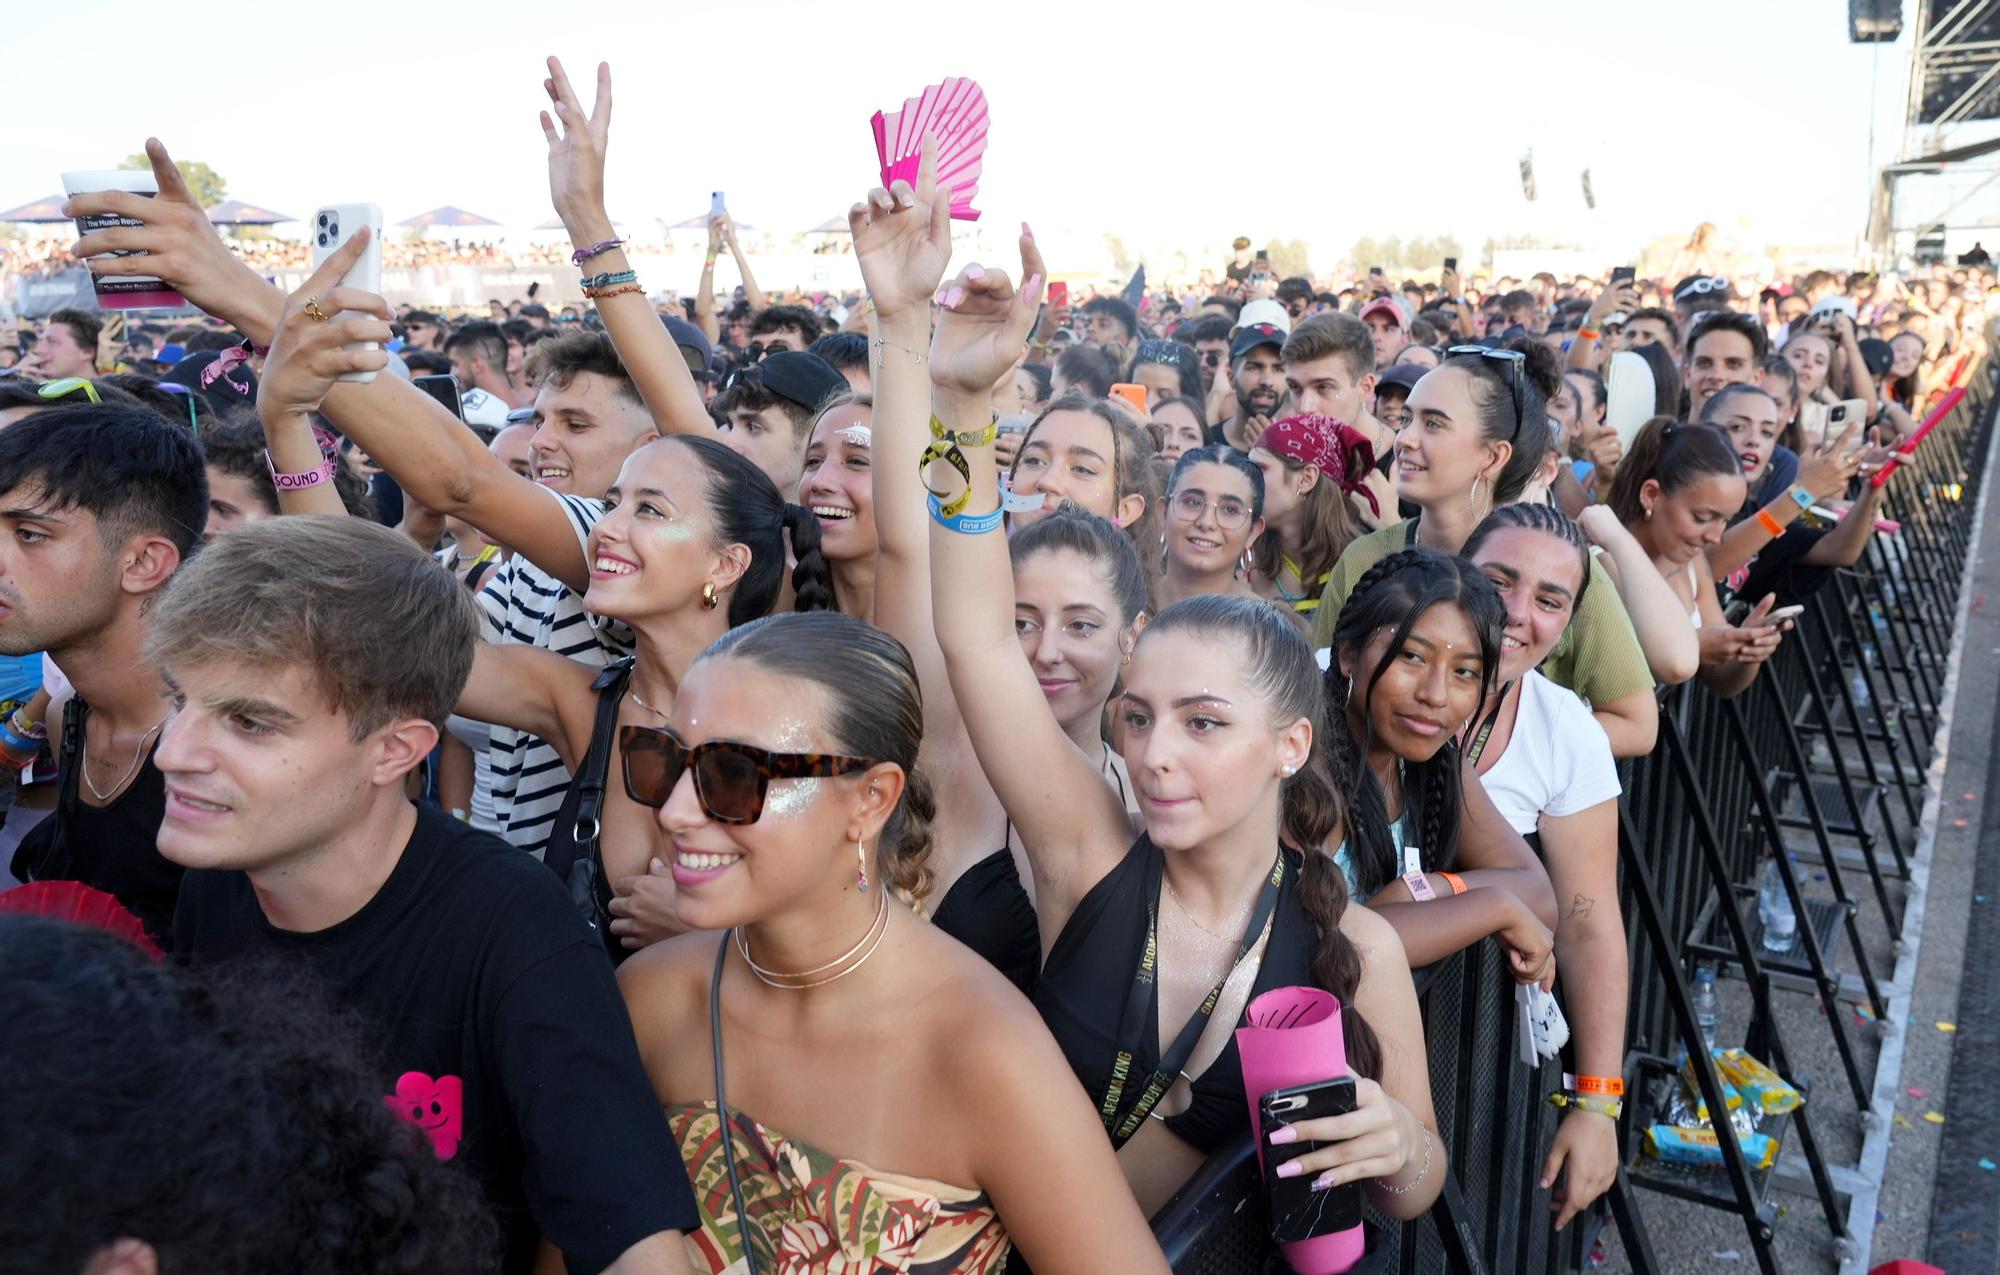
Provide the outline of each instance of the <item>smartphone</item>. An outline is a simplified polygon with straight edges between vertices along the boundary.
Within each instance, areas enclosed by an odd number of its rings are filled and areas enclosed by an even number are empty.
[[[1384,277],[1385,273],[1384,268],[1378,266],[1370,267],[1369,274],[1375,277]]]
[[[112,311],[104,320],[102,334],[105,339],[116,342],[122,339],[126,330],[126,315],[124,311]]]
[[[1610,282],[1612,286],[1631,283],[1635,277],[1635,268],[1630,266],[1619,266],[1613,268],[1610,275]]]
[[[1267,1150],[1265,1184],[1270,1238],[1276,1243],[1290,1243],[1360,1226],[1363,1208],[1362,1184],[1355,1181],[1323,1191],[1311,1190],[1311,1173],[1283,1179],[1274,1173],[1278,1163],[1320,1149],[1324,1144],[1309,1140]],[[1282,1126],[1350,1113],[1355,1109],[1355,1085],[1352,1077],[1342,1077],[1264,1093],[1258,1105],[1261,1144],[1270,1149],[1269,1135]]]
[[[1047,290],[1047,304],[1051,307],[1057,309],[1066,309],[1069,304],[1069,297],[1067,283],[1059,281],[1049,283]]]
[[[459,385],[454,374],[437,374],[414,377],[411,382],[460,420],[464,419]]]
[[[527,296],[530,300],[534,300],[537,296],[541,285],[539,281],[531,281],[528,285],[526,292]]]
[[[1826,428],[1823,435],[1823,442],[1830,446],[1850,425],[1867,420],[1868,404],[1866,400],[1852,399],[1829,404]]]
[[[1731,627],[1740,627],[1754,605],[1746,599],[1738,598],[1730,603],[1724,610],[1724,622]]]
[[[1443,264],[1443,269],[1450,271],[1456,271],[1458,267],[1458,259],[1455,257],[1445,257]]]
[[[348,204],[321,207],[316,213],[313,222],[314,241],[312,263],[314,269],[364,225],[372,231],[365,251],[339,282],[339,286],[380,294],[381,286],[383,216],[378,205],[370,204]],[[373,382],[375,372],[343,373],[338,379],[351,382]],[[381,348],[377,342],[351,343],[350,348],[372,350]],[[330,317],[337,319],[360,314],[354,311],[343,311]]]
[[[1147,388],[1137,383],[1115,383],[1110,388],[1110,396],[1121,398],[1133,406],[1143,419],[1149,413]]]
[[[1805,608],[1802,603],[1789,606],[1777,608],[1766,614],[1759,622],[1759,626],[1773,625],[1803,614]]]
[[[726,206],[723,191],[713,191],[711,195],[711,204],[709,214],[711,218],[726,215]]]

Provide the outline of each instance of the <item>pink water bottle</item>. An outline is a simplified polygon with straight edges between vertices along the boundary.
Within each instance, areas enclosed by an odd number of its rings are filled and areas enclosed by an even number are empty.
[[[1235,1032],[1253,1133],[1259,1126],[1258,1106],[1262,1096],[1275,1090],[1314,1083],[1350,1074],[1345,1052],[1340,1001],[1320,988],[1284,987],[1267,992],[1251,1002],[1245,1014],[1246,1025]],[[1358,1226],[1281,1246],[1286,1261],[1298,1275],[1338,1275],[1351,1269],[1365,1254],[1365,1228]],[[1265,1147],[1261,1136],[1256,1137],[1260,1171],[1265,1168]]]

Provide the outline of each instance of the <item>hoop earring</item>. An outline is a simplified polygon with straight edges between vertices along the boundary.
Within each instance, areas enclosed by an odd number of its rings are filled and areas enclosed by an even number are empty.
[[[707,610],[713,610],[720,604],[713,581],[704,582],[701,598],[703,608]]]
[[[869,883],[866,871],[866,859],[865,848],[861,840],[857,837],[856,841],[857,851],[857,887],[860,893],[867,893],[869,889]]]
[[[1476,477],[1468,495],[1468,511],[1476,518],[1478,514],[1478,498],[1479,486],[1483,479]]]

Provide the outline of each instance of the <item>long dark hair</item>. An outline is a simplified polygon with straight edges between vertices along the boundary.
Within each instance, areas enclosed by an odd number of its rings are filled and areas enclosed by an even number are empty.
[[[1741,460],[1725,435],[1713,425],[1684,423],[1663,416],[1649,421],[1636,436],[1615,477],[1606,502],[1627,527],[1642,521],[1645,511],[1639,493],[1647,479],[1656,480],[1664,491],[1676,492],[1707,475],[1742,475]]]
[[[1120,610],[1120,628],[1130,625],[1150,607],[1147,576],[1134,547],[1123,531],[1107,520],[1079,509],[1060,509],[1029,524],[1009,538],[1010,559],[1015,568],[1038,554],[1065,551],[1076,553],[1091,562],[1115,596]]]
[[[1148,364],[1158,364],[1170,367],[1176,372],[1180,382],[1179,394],[1199,404],[1202,399],[1199,356],[1192,346],[1173,339],[1149,339],[1140,341],[1135,355],[1126,372],[1127,381],[1136,382],[1138,367]]]
[[[1553,505],[1518,502],[1495,509],[1475,527],[1460,550],[1460,556],[1471,562],[1479,546],[1491,535],[1504,529],[1526,529],[1544,533],[1566,542],[1578,552],[1581,569],[1580,583],[1572,603],[1572,617],[1580,606],[1590,580],[1591,557],[1589,541],[1580,526]]]
[[[1347,810],[1321,761],[1325,740],[1345,734],[1344,728],[1328,732],[1316,660],[1296,625],[1265,601],[1222,595],[1203,595],[1179,601],[1164,609],[1148,626],[1140,642],[1160,633],[1183,632],[1211,642],[1226,652],[1271,706],[1273,719],[1286,723],[1304,717],[1313,726],[1313,759],[1281,783],[1283,837],[1300,848],[1296,897],[1318,936],[1311,964],[1313,981],[1340,1001],[1344,1009],[1344,1037],[1350,1065],[1357,1074],[1378,1079],[1382,1061],[1379,1039],[1352,1004],[1362,973],[1358,953],[1339,926],[1350,900],[1343,875],[1323,847],[1340,833]]]
[[[1505,610],[1493,585],[1464,559],[1414,547],[1386,556],[1362,575],[1340,612],[1332,639],[1333,655],[1324,678],[1328,717],[1342,724],[1329,734],[1333,781],[1349,804],[1348,852],[1359,892],[1368,898],[1400,873],[1389,825],[1386,796],[1366,761],[1373,741],[1370,707],[1377,684],[1422,616],[1435,604],[1455,605],[1467,615],[1477,636],[1481,659],[1481,704],[1490,695],[1498,673],[1500,636],[1505,624]],[[1404,763],[1405,820],[1413,816],[1425,871],[1448,870],[1456,861],[1462,804],[1460,740],[1449,739],[1429,761]],[[1372,636],[1384,627],[1395,630],[1382,657],[1371,670],[1356,669],[1353,682],[1363,682],[1359,739],[1345,726],[1351,680],[1340,672],[1340,654],[1348,651],[1357,662]]]
[[[1199,464],[1217,464],[1236,471],[1246,479],[1251,493],[1251,523],[1263,516],[1264,498],[1263,471],[1242,452],[1227,446],[1211,444],[1189,449],[1177,460],[1166,485],[1168,500],[1178,490],[1188,471]]]
[[[769,614],[779,595],[788,546],[796,563],[791,575],[798,611],[829,610],[834,606],[830,568],[821,552],[818,522],[808,509],[785,501],[767,475],[753,463],[711,437],[673,435],[659,441],[690,449],[709,474],[708,501],[718,540],[723,544],[742,543],[751,549],[751,562],[730,594],[727,619],[732,628]]]
[[[732,656],[771,673],[810,682],[821,687],[832,710],[824,724],[829,746],[840,753],[898,765],[907,777],[904,792],[877,840],[876,857],[881,874],[904,899],[920,908],[931,887],[929,825],[936,812],[932,788],[916,764],[924,727],[921,691],[912,659],[905,647],[889,633],[838,611],[824,610],[806,614],[779,614],[733,628],[710,645],[696,661]]]
[[[1548,448],[1547,401],[1560,386],[1560,370],[1555,354],[1542,342],[1530,339],[1509,343],[1504,349],[1521,355],[1518,368],[1510,368],[1509,361],[1479,353],[1449,356],[1440,366],[1464,372],[1470,379],[1481,441],[1492,443],[1509,442],[1511,454],[1492,481],[1492,502],[1497,505],[1515,500],[1537,473]]]

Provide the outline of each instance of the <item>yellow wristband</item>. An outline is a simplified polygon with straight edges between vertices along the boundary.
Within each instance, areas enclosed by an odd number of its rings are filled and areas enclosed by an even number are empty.
[[[949,429],[933,414],[930,423],[930,431],[933,437],[941,442],[948,442],[963,447],[981,447],[990,446],[996,441],[998,430],[998,421],[997,417],[983,429],[974,431],[956,431]]]

